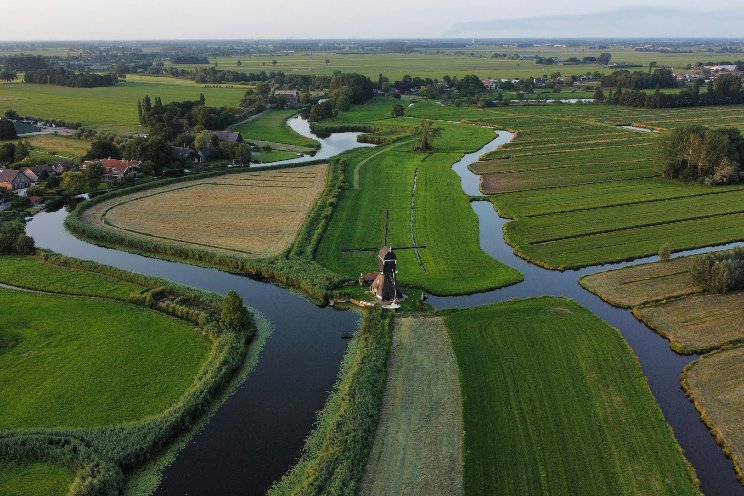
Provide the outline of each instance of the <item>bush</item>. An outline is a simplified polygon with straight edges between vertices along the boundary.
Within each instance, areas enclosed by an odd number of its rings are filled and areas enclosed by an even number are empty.
[[[659,259],[662,261],[669,261],[671,257],[671,251],[670,247],[668,243],[665,243],[660,247],[658,255],[659,255]]]

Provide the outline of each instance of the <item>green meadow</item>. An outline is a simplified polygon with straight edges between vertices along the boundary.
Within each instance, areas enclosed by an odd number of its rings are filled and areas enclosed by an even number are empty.
[[[4,462],[0,462],[0,493],[4,496],[68,496],[68,490],[75,477],[75,473],[67,468],[45,463],[37,463],[19,464]]]
[[[695,478],[661,413],[631,351],[618,332],[583,308],[566,299],[545,297],[451,312],[445,318],[459,366],[462,391],[465,438],[464,488],[467,495],[493,494],[514,495],[530,494],[575,495],[616,494],[697,495]]]
[[[400,283],[421,288],[434,294],[461,294],[487,290],[521,281],[521,276],[517,271],[495,261],[480,249],[478,238],[478,220],[469,204],[469,198],[461,191],[460,180],[451,167],[464,153],[478,149],[494,135],[492,131],[474,126],[437,121],[436,126],[442,128],[441,137],[435,140],[432,153],[411,152],[409,144],[403,143],[353,152],[347,160],[346,177],[351,186],[343,191],[317,252],[316,259],[325,266],[344,276],[355,278],[362,272],[377,270],[376,254],[372,252],[343,252],[344,249],[381,247],[384,239],[386,209],[390,211],[390,241],[393,247],[411,246],[411,201],[414,200],[413,229],[416,244],[427,246],[418,250],[425,270],[420,269],[414,250],[397,250]],[[385,118],[391,107],[389,99],[382,99],[369,106],[362,106],[356,116],[357,108],[329,124],[367,124],[386,130],[407,134],[421,121],[413,118]],[[414,177],[417,185],[415,196],[413,192]]]
[[[250,141],[256,140],[293,145],[304,147],[315,147],[319,146],[316,141],[300,135],[291,129],[285,122],[297,112],[297,110],[288,109],[286,110],[273,110],[257,116],[241,124],[232,127],[232,130],[240,132],[244,139]]]
[[[103,300],[34,294],[2,289],[0,293],[0,304],[4,310],[0,319],[0,381],[4,385],[0,392],[0,403],[6,405],[0,415],[0,428],[28,428],[68,426],[83,427],[111,425],[159,413],[176,401],[189,387],[209,352],[210,341],[195,332],[184,322],[147,309]]]
[[[205,96],[207,105],[218,107],[223,106],[238,106],[247,88],[246,86],[231,86],[209,87],[186,80],[164,77],[128,75],[126,80],[113,87],[83,88],[75,88],[52,85],[18,83],[8,84],[0,84],[0,114],[11,108],[23,116],[79,122],[86,126],[97,130],[121,133],[130,133],[142,130],[138,122],[137,109],[137,101],[147,95],[161,97],[164,103],[172,101],[197,100],[202,92]]]

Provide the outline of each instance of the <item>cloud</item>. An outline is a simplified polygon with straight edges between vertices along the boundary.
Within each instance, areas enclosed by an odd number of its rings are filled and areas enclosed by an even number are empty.
[[[648,6],[637,6],[603,12],[572,15],[538,16],[512,19],[497,19],[456,23],[444,33],[444,37],[534,38],[576,38],[585,37],[608,38],[711,38],[742,37],[741,25],[744,25],[744,10],[739,9],[711,12],[699,12]]]

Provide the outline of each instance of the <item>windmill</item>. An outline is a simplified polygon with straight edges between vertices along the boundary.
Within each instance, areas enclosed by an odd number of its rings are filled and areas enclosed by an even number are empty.
[[[389,210],[386,210],[386,217],[384,243],[383,247],[379,249],[370,247],[364,248],[346,249],[340,250],[343,252],[354,252],[377,251],[377,256],[378,272],[360,276],[360,283],[371,281],[370,291],[380,300],[384,308],[399,309],[398,301],[402,300],[404,296],[396,282],[395,275],[397,272],[397,258],[389,241]],[[395,248],[399,250],[425,248],[425,246],[420,246],[413,245]]]

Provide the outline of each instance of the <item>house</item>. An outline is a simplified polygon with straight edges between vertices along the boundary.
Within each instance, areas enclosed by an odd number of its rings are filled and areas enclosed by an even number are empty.
[[[488,79],[484,79],[486,80],[482,80],[482,83],[486,89],[490,90],[494,90],[497,89],[498,81],[496,80]]]
[[[106,159],[85,161],[83,164],[83,168],[99,161],[103,168],[103,173],[105,177],[115,177],[119,178],[128,174],[132,174],[140,172],[141,161],[135,160],[121,160],[108,158]]]
[[[379,272],[371,272],[369,273],[361,273],[358,280],[360,286],[370,286],[380,274]]]
[[[61,174],[52,165],[46,164],[42,164],[29,168],[37,178],[37,180],[46,177],[48,177]]]
[[[199,162],[204,162],[208,161],[213,154],[212,150],[208,149],[209,148],[206,148],[199,150],[197,154]]]
[[[243,143],[243,138],[240,132],[224,131],[208,131],[209,135],[213,135],[217,137],[220,141],[224,141],[230,143]]]
[[[294,108],[299,106],[299,94],[298,90],[289,89],[285,90],[278,90],[280,89],[274,91],[274,97],[282,97],[284,100],[284,108]]]
[[[23,167],[19,169],[19,172],[25,175],[29,180],[32,184],[35,184],[39,179],[38,175],[30,168],[28,167]]]
[[[10,169],[0,169],[0,187],[2,187],[12,191],[16,191],[25,189],[31,186],[32,184],[29,178],[18,170]]]
[[[195,163],[201,163],[201,156],[197,152],[190,148],[186,147],[177,147],[173,146],[171,150],[171,157],[175,160],[186,160],[191,161]]]
[[[40,208],[44,204],[44,200],[42,197],[38,196],[30,196],[29,199],[34,207]]]

